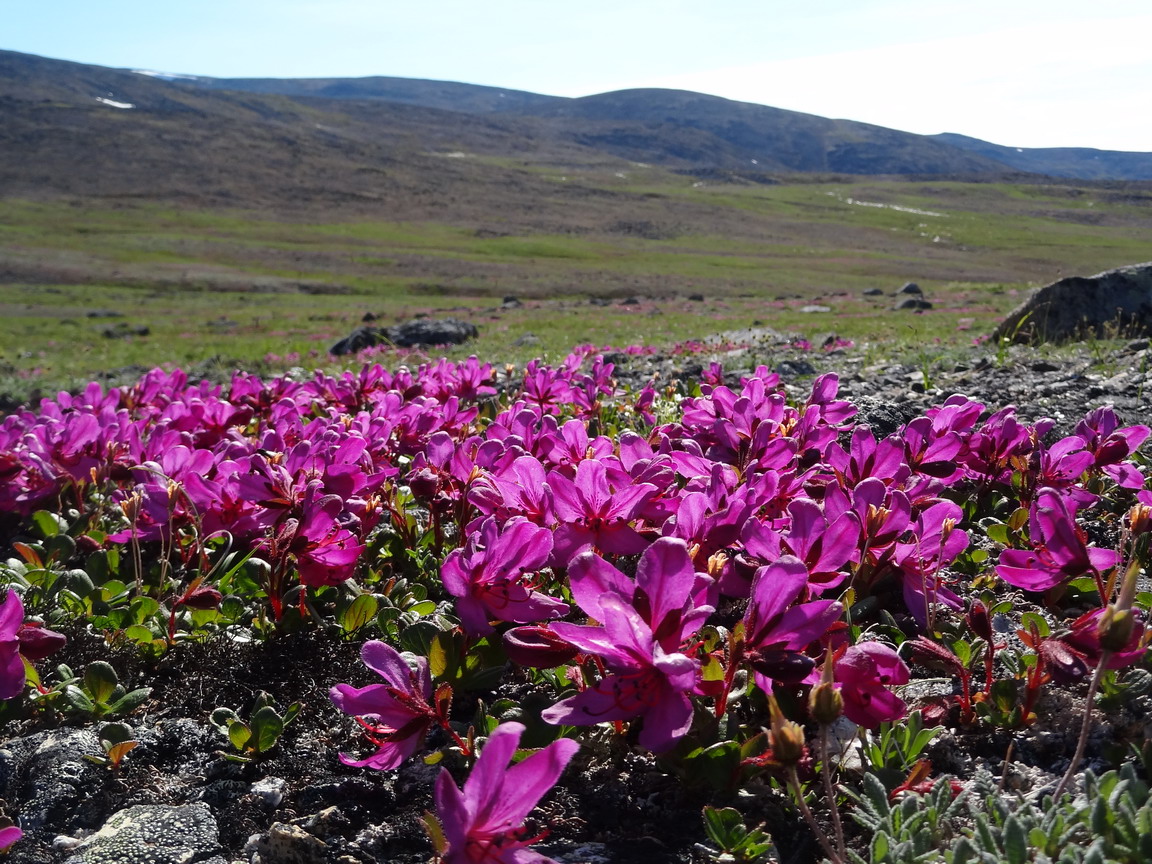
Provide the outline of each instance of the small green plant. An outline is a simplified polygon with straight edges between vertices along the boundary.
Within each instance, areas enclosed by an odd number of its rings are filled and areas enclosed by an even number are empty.
[[[697,848],[708,855],[718,864],[730,862],[744,862],[748,864],[758,864],[779,856],[769,835],[762,830],[762,826],[750,830],[745,825],[741,814],[733,808],[719,808],[705,806],[702,813],[705,830],[714,848],[697,843]]]
[[[103,725],[99,733],[99,738],[101,745],[105,752],[104,756],[88,755],[84,757],[95,764],[103,765],[114,771],[118,770],[128,752],[135,748],[139,742],[133,739],[131,728],[124,723],[111,723]]]
[[[852,850],[848,850],[848,860],[856,864],[924,864],[943,861],[952,862],[949,852],[944,851],[958,834],[958,820],[967,814],[967,795],[963,792],[954,798],[950,779],[941,778],[926,796],[906,792],[899,801],[893,802],[887,789],[877,776],[865,774],[862,792],[848,790],[847,794],[857,805],[851,817],[871,835],[867,858]]]
[[[278,743],[285,729],[299,714],[301,706],[298,702],[291,703],[282,714],[276,708],[273,698],[264,691],[257,696],[246,722],[233,710],[222,706],[211,713],[211,724],[226,737],[232,746],[240,755],[226,753],[226,758],[236,761],[250,761],[268,754]]]
[[[113,667],[105,661],[94,661],[86,666],[82,676],[65,685],[63,691],[63,702],[68,709],[79,714],[95,717],[116,716],[127,714],[145,702],[152,692],[152,688],[146,687],[128,691],[121,685]],[[70,676],[72,671],[61,666]]]
[[[893,789],[920,759],[928,745],[942,731],[942,727],[924,728],[921,711],[913,711],[905,721],[895,723],[885,722],[873,733],[861,732],[863,744],[863,757],[876,776]]]

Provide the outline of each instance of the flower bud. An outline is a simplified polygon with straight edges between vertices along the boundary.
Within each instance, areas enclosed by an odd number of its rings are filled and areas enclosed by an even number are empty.
[[[578,650],[545,626],[533,625],[513,627],[505,633],[502,640],[508,658],[519,665],[536,668],[552,668],[566,664],[577,655]]]
[[[973,632],[987,643],[992,644],[994,640],[994,634],[990,617],[986,606],[980,600],[973,600],[966,616],[966,621]]]
[[[1127,647],[1133,633],[1135,625],[1135,619],[1130,609],[1118,609],[1113,606],[1107,606],[1101,616],[1098,627],[1099,642],[1102,648],[1109,651],[1122,651]]]
[[[33,662],[45,659],[61,649],[67,643],[67,638],[61,633],[45,628],[34,622],[25,622],[17,632],[20,653]]]
[[[814,721],[823,725],[829,725],[835,722],[843,713],[843,699],[838,689],[832,683],[822,682],[813,687],[809,697],[809,712]]]
[[[784,766],[795,765],[803,759],[806,752],[804,730],[799,724],[785,719],[774,696],[769,696],[769,703],[771,726],[769,732],[769,745],[774,761]]]
[[[195,609],[206,610],[216,609],[220,604],[223,598],[221,592],[212,586],[201,585],[188,592],[179,600],[179,604]]]

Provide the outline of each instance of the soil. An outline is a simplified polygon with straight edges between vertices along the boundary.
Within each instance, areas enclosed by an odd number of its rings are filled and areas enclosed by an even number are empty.
[[[48,769],[38,757],[52,740],[70,742],[74,751],[98,752],[98,721],[41,717],[10,724],[0,757],[0,788],[4,813],[21,817],[25,835],[7,859],[15,864],[46,864],[68,860],[76,842],[99,830],[112,815],[132,805],[207,804],[218,827],[218,848],[193,860],[218,864],[233,862],[426,862],[433,854],[420,818],[432,805],[432,786],[441,767],[412,759],[395,773],[345,767],[336,754],[368,752],[356,725],[329,702],[328,689],[338,681],[363,686],[374,677],[359,661],[359,641],[343,641],[315,633],[286,634],[261,643],[180,644],[158,661],[147,662],[133,649],[109,649],[102,635],[76,630],[52,661],[80,669],[95,658],[109,661],[125,684],[153,687],[149,700],[126,720],[139,743],[116,770],[71,757]],[[764,778],[752,782],[737,797],[691,787],[627,740],[595,733],[532,818],[550,833],[537,849],[563,862],[700,862],[713,860],[695,846],[705,841],[699,812],[704,804],[736,806],[750,826],[763,823],[778,846],[781,862],[808,864],[821,857],[810,832]],[[893,428],[955,391],[980,399],[992,409],[1015,403],[1027,419],[1050,415],[1065,434],[1091,406],[1114,403],[1126,423],[1148,422],[1148,342],[1124,345],[1102,360],[1087,345],[1054,359],[1014,348],[1001,366],[981,350],[929,375],[913,365],[869,364],[853,351],[788,357],[783,380],[801,398],[813,372],[840,371],[842,396],[859,403],[864,419],[882,432]],[[1054,691],[1038,705],[1039,722],[1026,732],[945,730],[928,752],[936,771],[968,776],[979,767],[1003,777],[1006,791],[1033,794],[1051,785],[1068,762],[1082,710],[1082,692]],[[213,709],[228,706],[244,717],[260,691],[267,691],[281,708],[298,701],[303,709],[271,753],[245,764],[227,759],[228,742],[208,721]],[[1117,706],[1097,727],[1089,743],[1087,764],[1103,767],[1115,741],[1143,739],[1147,704]],[[619,378],[640,384],[656,372],[664,380],[699,376],[704,365],[684,357],[617,357]],[[726,369],[757,361],[755,352],[724,357]],[[268,852],[272,835],[298,839],[278,848],[296,851]],[[67,775],[46,794],[47,770]],[[462,765],[444,761],[460,779]]]

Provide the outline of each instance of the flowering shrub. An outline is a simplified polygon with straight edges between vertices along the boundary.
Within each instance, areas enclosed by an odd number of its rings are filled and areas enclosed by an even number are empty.
[[[961,689],[924,709],[939,722],[1027,725],[1042,686],[1132,665],[1144,658],[1148,629],[1128,584],[1147,557],[1150,495],[1136,454],[1148,427],[1122,427],[1111,409],[1094,410],[1070,435],[1054,440],[1051,421],[1023,424],[1011,406],[990,414],[984,405],[956,395],[884,438],[860,421],[834,375],[817,377],[803,401],[788,400],[775,373],[762,366],[734,384],[715,363],[692,389],[620,390],[610,364],[587,345],[554,367],[535,360],[518,373],[470,360],[267,381],[239,372],[227,386],[190,383],[182,372],[151,371],[132,388],[66,393],[0,420],[0,514],[22,534],[4,571],[11,589],[0,609],[1,697],[25,691],[25,646],[51,637],[23,624],[25,605],[48,623],[92,615],[95,627],[122,630],[145,651],[161,652],[220,631],[266,636],[307,625],[367,637],[362,659],[385,683],[333,686],[332,702],[358,720],[376,753],[349,765],[392,770],[446,732],[460,758],[471,758],[473,734],[492,734],[463,793],[443,774],[436,795],[451,860],[526,860],[519,824],[577,747],[561,739],[505,775],[532,779],[514,793],[503,773],[523,729],[461,719],[516,666],[548,700],[531,734],[545,741],[563,726],[605,728],[690,770],[692,753],[723,745],[751,749],[770,722],[796,768],[805,750],[803,722],[826,726],[840,713],[866,730],[899,721],[909,709],[899,691],[921,666],[944,670]],[[1040,610],[1080,609],[1067,632],[1046,633],[1037,612],[1018,620],[1024,650],[999,661],[988,609],[1010,616],[1020,588]],[[1123,510],[1139,493],[1118,549],[1086,535],[1083,514]],[[727,784],[782,762],[758,757],[733,760]],[[821,686],[818,718],[795,695]],[[984,662],[984,692],[971,694],[970,665]],[[66,574],[87,567],[87,583]]]

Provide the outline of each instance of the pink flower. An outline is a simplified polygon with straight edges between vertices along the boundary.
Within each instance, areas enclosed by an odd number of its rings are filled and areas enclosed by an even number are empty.
[[[342,753],[339,758],[344,764],[355,767],[369,767],[379,770],[395,769],[422,746],[426,733],[440,719],[437,710],[430,704],[433,694],[427,658],[415,657],[413,666],[409,665],[401,654],[383,642],[370,640],[360,649],[363,663],[382,677],[387,683],[358,688],[339,683],[330,689],[330,698],[337,708],[346,714],[369,719],[374,722],[360,722],[366,734],[380,749],[365,760],[354,761]]]
[[[844,707],[844,714],[856,724],[874,729],[882,722],[894,721],[905,717],[906,704],[887,687],[905,684],[910,680],[909,670],[893,648],[871,640],[848,648],[835,663],[834,680],[839,684]]]
[[[525,728],[522,724],[510,722],[499,725],[491,734],[462,790],[458,788],[447,770],[442,770],[435,787],[436,811],[448,845],[441,853],[442,864],[556,864],[553,860],[526,848],[544,835],[530,837],[523,823],[540,798],[553,787],[569,761],[579,748],[578,743],[570,739],[558,740],[513,766],[509,767]]]
[[[1069,580],[1088,574],[1100,577],[1101,572],[1117,565],[1118,554],[1111,550],[1088,547],[1082,533],[1075,524],[1074,511],[1069,509],[1068,502],[1058,491],[1047,487],[1039,490],[1030,511],[1030,533],[1033,550],[1003,550],[995,570],[1003,580],[1017,587],[1032,591],[1044,591]]]
[[[545,565],[552,551],[552,535],[549,530],[533,524],[522,517],[513,517],[501,528],[493,517],[488,517],[481,523],[479,531],[469,536],[465,546],[449,553],[441,568],[441,578],[447,591],[457,599],[457,609],[464,627],[472,635],[486,635],[493,632],[492,619],[524,624],[562,616],[568,612],[568,604],[535,590],[532,575]]]

